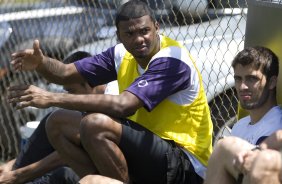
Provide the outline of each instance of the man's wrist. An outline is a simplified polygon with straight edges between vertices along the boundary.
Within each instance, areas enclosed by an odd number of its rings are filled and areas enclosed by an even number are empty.
[[[46,56],[44,56],[40,59],[42,60],[39,60],[38,64],[37,62],[36,70],[40,70],[44,68],[41,68],[45,65],[43,64],[46,63],[50,62],[50,59],[52,59]]]
[[[263,149],[259,146],[261,145],[255,145],[255,147],[250,150],[253,151],[257,150],[261,151]]]
[[[39,65],[43,65],[42,64],[51,62],[51,58],[46,56],[45,57],[44,55],[42,59],[40,63],[39,61]]]

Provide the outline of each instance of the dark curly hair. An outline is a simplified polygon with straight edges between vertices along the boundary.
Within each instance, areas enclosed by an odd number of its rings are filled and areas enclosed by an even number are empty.
[[[260,46],[256,46],[252,47],[248,47],[238,53],[234,59],[232,63],[232,67],[235,68],[236,65],[240,64],[243,66],[251,65],[256,69],[261,69],[262,72],[267,78],[268,79],[273,76],[278,76],[279,72],[279,60],[277,56],[273,51],[268,48]]]
[[[138,18],[143,17],[141,16],[149,15],[153,22],[155,22],[156,21],[155,16],[153,12],[146,3],[139,0],[131,0],[126,3],[122,5],[119,8],[117,12],[115,21],[116,27],[118,30],[118,25],[120,21],[127,21],[131,19]]]

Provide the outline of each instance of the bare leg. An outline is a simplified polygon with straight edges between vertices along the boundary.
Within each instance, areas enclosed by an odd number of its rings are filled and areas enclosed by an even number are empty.
[[[123,182],[110,178],[104,176],[98,175],[88,175],[86,176],[79,181],[80,184],[123,184]]]
[[[253,145],[252,145],[241,139],[234,137],[226,137],[217,143],[211,156],[208,163],[207,173],[206,177],[205,184],[215,184],[213,183],[222,184],[228,184],[235,183],[239,173],[238,172],[234,167],[233,165],[233,161],[237,153],[244,150],[249,150],[253,148]]]
[[[67,110],[58,110],[51,114],[47,121],[46,128],[47,134],[51,144],[58,152],[63,160],[81,177],[91,173],[95,173],[96,171],[95,167],[88,155],[81,146],[80,139],[79,129],[81,118],[82,117],[80,112]]]
[[[86,151],[87,151],[100,174],[106,176],[120,180],[124,182],[128,182],[128,170],[126,161],[123,154],[118,146],[121,137],[122,125],[109,117],[105,115],[101,114],[97,114],[93,113],[95,114],[90,114],[83,118],[81,122],[81,127],[80,131],[81,135],[81,141]]]

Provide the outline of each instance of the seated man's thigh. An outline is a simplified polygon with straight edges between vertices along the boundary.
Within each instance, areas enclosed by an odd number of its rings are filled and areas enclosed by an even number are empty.
[[[159,137],[141,126],[133,122],[128,120],[122,121],[123,126],[121,139],[119,147],[120,147],[126,159],[128,166],[130,178],[134,183],[166,183],[168,179],[168,175],[173,176],[182,173],[181,179],[185,180],[185,169],[189,170],[189,160],[184,153],[180,148],[176,146],[174,142],[164,140]],[[172,169],[171,163],[173,163],[176,167]],[[186,164],[182,164],[185,162]]]

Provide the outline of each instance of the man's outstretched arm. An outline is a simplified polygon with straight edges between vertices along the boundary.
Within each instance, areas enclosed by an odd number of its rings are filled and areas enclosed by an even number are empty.
[[[39,108],[47,108],[53,106],[71,110],[75,110],[87,112],[94,112],[106,114],[113,117],[126,117],[134,114],[137,109],[143,106],[143,103],[138,97],[131,93],[126,91],[123,92],[119,95],[91,94],[86,94],[76,95],[64,93],[55,93],[49,92],[35,86],[31,85],[20,85],[18,86],[13,86],[9,88],[9,93],[8,98],[10,103],[14,103],[17,104],[17,108],[21,109],[28,106],[31,106]]]
[[[16,71],[20,71],[22,70],[24,71],[35,70],[50,82],[58,84],[67,84],[72,82],[76,82],[79,83],[83,81],[85,81],[77,71],[75,66],[73,63],[67,64],[65,64],[55,59],[50,58],[46,56],[44,56],[40,48],[38,40],[35,40],[33,45],[33,49],[29,49],[18,51],[12,54],[11,57],[12,57],[11,64]]]
[[[39,177],[56,168],[64,165],[64,163],[61,159],[57,152],[55,151],[41,160],[32,164],[26,166],[15,170],[12,170],[1,173],[0,178],[0,183],[4,182],[7,183],[24,183],[30,181]]]

